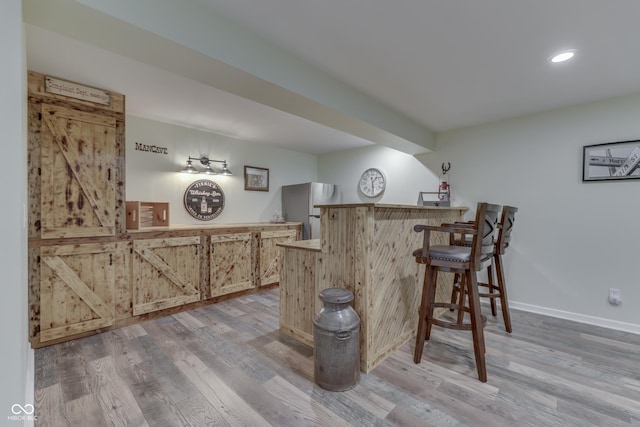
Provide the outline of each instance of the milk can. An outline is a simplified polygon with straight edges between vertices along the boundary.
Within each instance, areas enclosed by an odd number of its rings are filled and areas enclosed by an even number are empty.
[[[359,349],[359,332],[360,320],[356,312],[349,304],[353,300],[354,296],[349,290],[340,288],[329,288],[320,292],[319,296],[323,303],[323,307],[313,318],[314,330],[314,379],[319,386],[330,391],[343,391],[353,388],[359,380],[359,366],[360,362]]]

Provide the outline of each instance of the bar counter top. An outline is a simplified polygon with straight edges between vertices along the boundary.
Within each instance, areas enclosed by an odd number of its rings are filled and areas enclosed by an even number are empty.
[[[440,211],[447,210],[466,211],[470,209],[468,207],[458,206],[443,207],[439,206],[424,206],[416,205],[394,204],[366,203],[351,203],[349,204],[341,204],[319,205],[315,205],[315,207],[324,208],[343,208],[366,207],[396,209],[426,210],[431,210]]]
[[[280,223],[262,222],[256,222],[254,223],[226,223],[204,224],[177,224],[166,226],[158,226],[146,227],[138,229],[127,229],[127,233],[131,234],[164,231],[164,232],[179,231],[217,230],[251,228],[251,229],[260,228],[265,228],[265,229],[302,224],[295,222],[284,222]]]
[[[313,239],[309,240],[303,240],[292,242],[288,242],[278,243],[277,246],[295,249],[305,250],[312,251],[317,251],[317,252],[321,251],[321,244],[320,239]]]

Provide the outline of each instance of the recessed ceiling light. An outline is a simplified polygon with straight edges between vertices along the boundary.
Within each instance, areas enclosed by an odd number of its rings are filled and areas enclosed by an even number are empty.
[[[549,62],[555,63],[564,62],[574,57],[577,50],[573,49],[569,49],[571,50],[566,50],[558,53],[548,58]]]

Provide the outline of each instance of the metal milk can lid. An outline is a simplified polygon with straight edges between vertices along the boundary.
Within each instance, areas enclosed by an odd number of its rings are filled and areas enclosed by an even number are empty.
[[[319,297],[323,302],[328,303],[337,304],[348,303],[354,299],[353,293],[347,289],[341,288],[328,288],[323,290],[319,293]]]

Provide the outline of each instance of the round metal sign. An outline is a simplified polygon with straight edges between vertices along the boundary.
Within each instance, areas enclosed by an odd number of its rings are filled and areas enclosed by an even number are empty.
[[[188,186],[184,194],[184,205],[189,214],[196,219],[204,221],[208,221],[213,219],[220,215],[224,208],[224,194],[222,188],[215,182],[208,180],[198,180]]]

